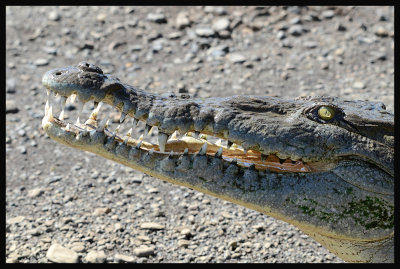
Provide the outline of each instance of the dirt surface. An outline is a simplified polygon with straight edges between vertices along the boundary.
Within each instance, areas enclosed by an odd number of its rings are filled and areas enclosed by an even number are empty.
[[[8,262],[238,262],[343,262],[293,226],[239,206],[150,177],[88,153],[75,150],[54,142],[45,135],[41,127],[47,91],[41,86],[41,76],[49,69],[76,64],[84,60],[98,65],[107,73],[113,73],[124,82],[152,92],[187,92],[198,97],[225,96],[237,94],[267,95],[289,98],[305,95],[330,95],[353,99],[383,101],[391,112],[394,106],[394,7],[121,7],[6,7],[6,258]],[[98,116],[118,120],[119,113],[106,106]],[[69,104],[66,113],[72,119],[76,119],[76,106]],[[133,132],[138,137],[145,127],[140,124]],[[88,116],[93,105],[85,104],[84,114]]]

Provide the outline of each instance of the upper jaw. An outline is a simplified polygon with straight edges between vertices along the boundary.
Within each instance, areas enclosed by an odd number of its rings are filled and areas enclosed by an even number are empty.
[[[168,97],[144,92],[133,87],[123,84],[117,79],[109,75],[105,75],[94,66],[81,63],[76,67],[59,68],[48,72],[43,76],[43,85],[48,89],[62,96],[67,97],[74,93],[78,96],[78,100],[84,103],[90,100],[107,103],[121,111],[121,123],[128,117],[146,122],[147,131],[156,126],[161,134],[160,139],[162,145],[176,130],[183,134],[191,131],[196,138],[201,133],[228,140],[228,144],[234,143],[242,147],[243,152],[252,151],[260,155],[259,159],[272,155],[278,157],[282,163],[287,159],[294,162],[300,160],[310,163],[320,162],[315,170],[330,169],[338,160],[335,154],[339,155],[342,149],[352,149],[349,141],[353,139],[350,133],[343,129],[330,125],[317,124],[306,119],[302,113],[303,109],[307,107],[310,102],[300,100],[293,102],[271,97],[236,97],[200,100],[188,98],[184,96],[172,96]],[[337,140],[330,140],[332,132],[343,139]],[[262,113],[256,113],[261,109]],[[350,155],[347,151],[344,155]]]

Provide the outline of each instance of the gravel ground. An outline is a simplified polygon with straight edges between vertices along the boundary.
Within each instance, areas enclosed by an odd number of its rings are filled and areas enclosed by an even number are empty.
[[[99,65],[105,72],[114,74],[125,82],[153,92],[187,92],[198,97],[223,96],[238,94],[268,95],[292,98],[303,95],[331,95],[354,99],[381,101],[392,111],[394,106],[394,7],[111,7],[8,7],[6,12],[6,262],[153,262],[343,262],[293,226],[239,206],[147,176],[102,158],[61,145],[48,138],[40,127],[47,93],[41,85],[41,76],[49,69],[75,64],[84,60]],[[105,107],[100,116],[110,113],[115,121],[119,118],[115,110]],[[76,107],[69,105],[66,112],[71,118],[76,119]],[[145,127],[140,124],[134,134],[138,136]],[[89,115],[90,105],[86,104],[84,110]]]

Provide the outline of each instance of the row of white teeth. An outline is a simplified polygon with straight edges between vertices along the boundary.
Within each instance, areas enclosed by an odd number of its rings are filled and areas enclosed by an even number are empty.
[[[158,145],[161,152],[165,152],[165,146],[169,139],[178,140],[183,136],[177,131],[170,135],[160,132],[158,134]],[[64,111],[67,98],[56,93],[55,97],[60,100],[55,102],[60,102],[61,110],[58,120],[64,121]],[[100,109],[103,103],[99,102],[95,108],[91,113],[88,120],[84,123],[86,124],[96,120]],[[45,106],[45,115],[49,118],[50,122],[54,120],[53,111],[53,104],[50,104],[48,99]],[[144,132],[139,138],[139,141],[142,141],[145,137],[150,135],[155,127],[146,124]],[[100,121],[96,131],[103,132],[105,128],[109,127],[109,119],[104,119]],[[80,122],[80,118],[82,110],[83,110],[84,102],[78,100],[78,115],[77,120],[75,124],[77,126],[82,126]],[[119,133],[121,125],[125,120],[126,114],[121,111],[120,123],[113,132],[113,136]],[[190,132],[185,134],[185,136],[191,136],[197,139],[205,139],[208,137],[198,132],[190,133]],[[219,147],[217,155],[221,156],[222,152],[223,140],[219,138],[214,144]],[[132,133],[132,129],[131,127],[127,133],[126,132],[124,143],[128,143],[127,142]],[[239,146],[227,140],[227,148],[237,148],[241,146]],[[205,154],[208,144],[204,143],[200,150],[200,154]],[[70,104],[74,103],[76,99],[76,95],[72,94],[70,97]],[[137,126],[139,120],[133,117],[133,126]],[[71,130],[70,123],[67,123],[65,130],[69,131]],[[86,128],[83,132],[83,135],[87,135],[88,131]],[[50,96],[50,90],[47,90],[47,95]]]

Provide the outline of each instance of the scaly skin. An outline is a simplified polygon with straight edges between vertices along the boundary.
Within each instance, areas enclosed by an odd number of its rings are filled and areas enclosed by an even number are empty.
[[[43,78],[43,84],[47,89],[65,97],[75,94],[81,102],[93,101],[106,103],[122,111],[121,122],[128,116],[145,122],[149,126],[158,126],[160,146],[110,132],[103,123],[96,121],[96,110],[85,124],[68,124],[52,115],[52,107],[47,106],[42,125],[47,134],[55,140],[66,145],[94,153],[163,180],[197,190],[258,211],[296,226],[345,261],[354,262],[394,262],[394,117],[381,103],[361,101],[347,101],[331,97],[306,97],[289,100],[270,97],[238,96],[223,98],[195,99],[185,95],[159,95],[145,92],[123,83],[111,75],[105,75],[99,67],[81,61],[76,67],[68,67],[48,71]],[[202,139],[185,136],[181,139],[171,138],[164,142],[176,129],[182,134],[189,132],[206,134],[225,139],[240,146],[227,147],[214,144]]]

